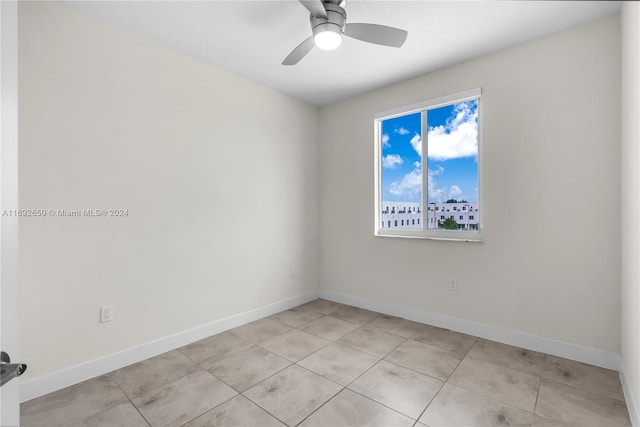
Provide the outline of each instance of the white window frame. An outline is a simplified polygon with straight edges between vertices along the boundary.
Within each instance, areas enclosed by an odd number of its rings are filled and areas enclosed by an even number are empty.
[[[482,220],[484,216],[482,206],[483,191],[482,132],[482,124],[481,87],[467,90],[417,103],[380,112],[374,115],[374,149],[375,209],[374,236],[413,238],[474,242],[481,242],[483,230]],[[478,105],[478,199],[477,203],[478,211],[474,213],[478,218],[478,231],[434,230],[428,230],[428,202],[426,193],[428,186],[428,156],[427,111],[436,108],[471,100],[477,99]],[[422,153],[422,211],[421,230],[381,228],[382,184],[382,122],[388,119],[413,114],[421,111],[423,148]]]

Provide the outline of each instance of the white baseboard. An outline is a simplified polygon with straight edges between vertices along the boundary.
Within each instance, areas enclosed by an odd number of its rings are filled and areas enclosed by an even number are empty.
[[[102,375],[112,371],[163,353],[219,333],[308,302],[318,297],[317,290],[222,319],[168,336],[92,360],[43,376],[31,379],[20,383],[20,401],[24,402],[94,377]]]
[[[425,311],[418,310],[372,300],[352,295],[321,289],[318,297],[341,303],[347,304],[374,311],[440,327],[502,343],[532,350],[619,371],[621,370],[620,356],[615,353],[583,346],[494,326]]]
[[[626,373],[624,369],[624,366],[621,362],[620,377],[624,394],[632,425],[632,426],[636,427],[640,427],[640,409],[634,395],[628,380]]]

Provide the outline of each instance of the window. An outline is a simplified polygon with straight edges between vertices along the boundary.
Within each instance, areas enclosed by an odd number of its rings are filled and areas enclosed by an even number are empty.
[[[480,157],[481,137],[480,127],[481,105],[479,88],[376,114],[375,118],[376,182],[375,224],[380,225],[374,232],[379,236],[417,237],[460,240],[480,240],[481,224],[471,215],[465,220],[461,214],[456,222],[455,215],[436,215],[436,212],[449,212],[476,211],[480,217],[481,161]],[[399,206],[393,228],[387,219],[390,205],[392,214]],[[396,219],[406,219],[406,227],[398,228]],[[409,215],[418,220],[409,222]],[[421,226],[419,218],[423,219]]]

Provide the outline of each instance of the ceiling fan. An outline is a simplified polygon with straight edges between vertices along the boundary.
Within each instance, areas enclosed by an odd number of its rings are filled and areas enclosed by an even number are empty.
[[[382,25],[365,23],[346,23],[347,14],[344,8],[346,0],[298,0],[310,13],[310,21],[313,35],[302,42],[283,60],[282,65],[295,65],[316,46],[324,50],[332,50],[338,47],[341,43],[343,35],[370,43],[393,47],[401,47],[405,42],[407,35],[407,31],[392,27]]]

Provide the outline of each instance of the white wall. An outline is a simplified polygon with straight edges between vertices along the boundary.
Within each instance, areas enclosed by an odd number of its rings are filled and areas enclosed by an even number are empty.
[[[291,298],[317,288],[318,227],[317,110],[278,93],[98,21],[59,4],[23,2],[19,5],[20,199],[21,208],[69,209],[88,208],[127,208],[130,215],[124,218],[58,218],[22,219],[20,225],[21,346],[23,358],[28,361],[27,380],[258,307]],[[100,305],[113,304],[115,319],[112,323],[98,324]],[[295,265],[296,277],[289,278],[289,265]]]
[[[622,37],[622,140],[621,191],[622,263],[622,359],[632,396],[627,396],[628,407],[635,406],[635,416],[640,415],[640,271],[639,265],[640,255],[640,127],[639,122],[640,108],[640,6],[637,2],[624,2],[621,11]],[[636,424],[640,422],[637,418]]]
[[[620,71],[619,20],[617,16],[566,31],[323,108],[321,112],[321,287],[328,292],[335,292],[490,325],[616,353],[620,347],[620,175]],[[374,237],[373,117],[374,113],[481,86],[483,90],[483,166],[484,170],[483,243],[469,243]],[[449,278],[458,278],[458,292],[448,291]]]

